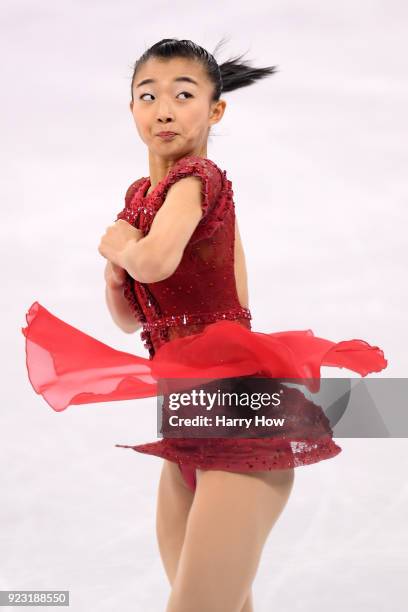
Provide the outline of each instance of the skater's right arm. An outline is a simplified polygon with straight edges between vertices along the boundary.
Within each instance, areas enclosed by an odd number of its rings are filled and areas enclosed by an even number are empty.
[[[117,324],[120,329],[126,333],[134,333],[142,326],[141,322],[136,318],[129,303],[124,294],[124,283],[126,276],[126,271],[108,260],[105,269],[105,282],[106,280],[105,294],[107,306],[113,320]]]

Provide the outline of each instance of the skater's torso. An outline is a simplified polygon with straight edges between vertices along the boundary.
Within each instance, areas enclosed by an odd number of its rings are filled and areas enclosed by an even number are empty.
[[[190,156],[178,160],[167,176],[151,191],[149,177],[143,177],[129,187],[125,200],[125,208],[117,215],[117,219],[124,219],[142,231],[144,235],[148,234],[155,215],[162,204],[170,185],[185,176],[199,176],[202,180],[202,194],[203,216],[185,248],[180,264],[171,276],[161,281],[152,283],[142,283],[129,277],[125,287],[125,294],[143,328],[141,337],[152,358],[162,344],[176,338],[198,333],[210,324],[223,319],[233,320],[251,329],[246,265],[244,252],[235,213],[232,184],[214,162],[205,158]]]

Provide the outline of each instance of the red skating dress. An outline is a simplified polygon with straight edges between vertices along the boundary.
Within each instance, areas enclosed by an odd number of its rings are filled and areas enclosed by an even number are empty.
[[[22,329],[26,339],[26,362],[31,385],[55,411],[62,411],[70,405],[150,397],[158,394],[158,379],[163,378],[219,379],[244,376],[319,379],[321,365],[346,368],[362,375],[383,370],[388,365],[382,350],[360,339],[335,342],[315,336],[311,329],[268,333],[251,330],[251,311],[240,305],[235,285],[234,264],[235,210],[231,181],[223,171],[210,159],[189,155],[178,160],[163,180],[148,194],[151,179],[144,177],[131,184],[125,196],[125,206],[116,219],[123,219],[147,234],[170,186],[184,177],[195,176],[201,178],[203,215],[186,247],[180,265],[168,279],[152,283],[141,283],[128,276],[124,291],[134,315],[142,324],[141,337],[149,354],[148,358],[114,349],[59,319],[37,302],[33,303],[26,315],[28,326]],[[135,445],[115,445],[164,458],[177,463],[187,483],[195,489],[195,468],[243,471],[281,469],[306,465],[333,457],[343,450],[333,441],[329,423],[321,423],[321,435],[312,439],[254,438],[163,438],[153,442]]]

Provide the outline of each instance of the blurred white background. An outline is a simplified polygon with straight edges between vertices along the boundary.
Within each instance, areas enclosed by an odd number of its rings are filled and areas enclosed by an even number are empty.
[[[162,460],[113,446],[156,440],[156,400],[72,406],[58,415],[31,389],[25,369],[24,338],[25,313],[35,299],[60,318],[113,347],[148,357],[137,334],[129,337],[114,326],[104,302],[103,259],[96,250],[101,236],[123,206],[125,191],[132,181],[149,174],[147,152],[136,131],[128,106],[133,62],[150,46],[164,37],[190,38],[212,52],[222,36],[228,39],[216,59],[220,62],[241,53],[255,66],[279,65],[279,72],[249,87],[224,95],[228,105],[222,122],[213,129],[207,155],[226,171],[234,189],[236,210],[246,252],[254,330],[267,332],[312,328],[316,335],[335,340],[361,338],[382,348],[390,365],[378,377],[406,377],[407,368],[406,277],[407,193],[407,5],[401,1],[299,0],[207,3],[107,1],[2,0],[1,39],[2,54],[1,155],[3,297],[1,446],[0,589],[70,589],[73,611],[164,611],[169,592],[155,537],[155,502]],[[334,459],[297,470],[295,486],[287,508],[269,537],[254,586],[256,612],[284,611],[398,611],[406,609],[403,569],[407,564],[407,448],[405,439],[340,439],[343,452]],[[322,375],[335,376],[332,368],[323,368]]]

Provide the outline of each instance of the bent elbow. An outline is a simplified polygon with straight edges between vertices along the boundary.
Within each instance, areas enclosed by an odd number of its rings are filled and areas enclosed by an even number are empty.
[[[144,260],[139,262],[139,268],[137,276],[137,280],[142,283],[153,283],[158,282],[167,278],[173,274],[175,268],[169,267],[168,262],[165,258],[157,259],[153,257],[146,257]]]
[[[143,256],[139,262],[138,281],[145,283],[152,283],[159,282],[168,278],[174,273],[180,262],[181,257],[172,253],[166,253],[161,249],[157,248],[157,244],[151,243],[147,249],[146,247]]]
[[[162,262],[154,262],[150,261],[147,265],[142,268],[141,272],[142,280],[139,282],[148,283],[152,283],[159,282],[166,279],[173,274],[175,269],[170,268]]]
[[[123,332],[127,334],[133,334],[137,332],[142,326],[143,325],[139,322],[135,323],[137,324],[127,325],[121,325],[120,327]]]

